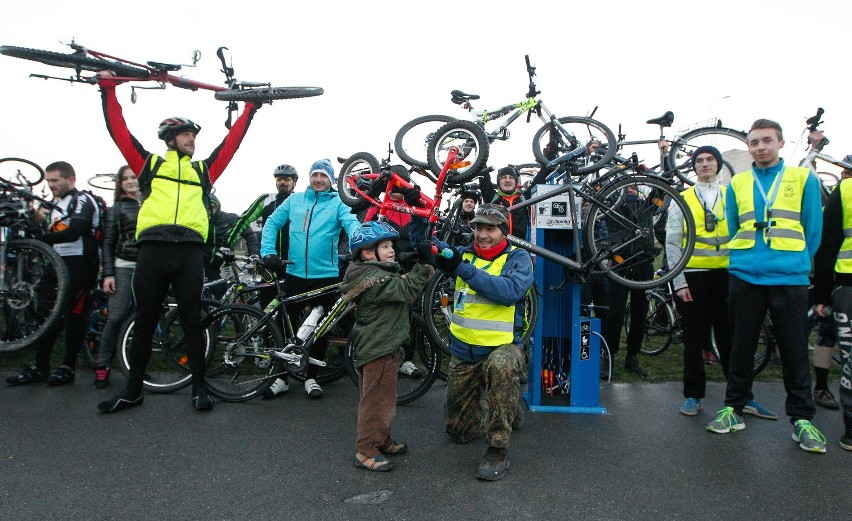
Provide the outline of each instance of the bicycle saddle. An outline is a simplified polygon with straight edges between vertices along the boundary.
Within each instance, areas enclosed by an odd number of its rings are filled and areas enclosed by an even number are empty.
[[[467,101],[471,100],[475,100],[480,98],[480,96],[475,94],[469,94],[459,90],[452,90],[451,93],[452,97],[451,101],[456,104],[461,104]]]
[[[148,61],[147,64],[155,69],[173,72],[181,69],[181,65],[163,63],[152,61]]]
[[[657,118],[651,119],[647,121],[647,124],[658,125],[662,127],[671,127],[674,119],[674,113],[668,110],[665,114]]]

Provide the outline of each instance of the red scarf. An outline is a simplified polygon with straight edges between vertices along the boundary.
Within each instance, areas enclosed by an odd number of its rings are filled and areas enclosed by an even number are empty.
[[[495,246],[490,248],[485,249],[481,248],[474,242],[474,249],[477,257],[490,261],[495,259],[498,256],[505,250],[508,243],[507,239],[505,237],[502,241]]]

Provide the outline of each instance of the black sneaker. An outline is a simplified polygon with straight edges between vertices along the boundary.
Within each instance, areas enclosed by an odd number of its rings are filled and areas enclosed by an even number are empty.
[[[642,368],[636,355],[628,355],[625,359],[625,368],[629,371],[641,377],[647,377],[648,375],[647,371]]]
[[[102,412],[106,414],[118,412],[129,408],[142,405],[143,401],[143,396],[141,392],[136,397],[131,397],[127,391],[121,393],[108,400],[103,401],[98,404],[98,409]]]
[[[47,379],[48,386],[56,386],[72,383],[75,379],[75,372],[69,365],[61,365],[55,369]]]
[[[6,383],[10,386],[26,385],[27,384],[46,381],[46,374],[40,370],[35,366],[31,366],[24,369],[17,375],[6,378]]]
[[[475,476],[479,479],[490,481],[494,481],[502,479],[506,471],[509,467],[508,448],[497,448],[489,446]]]
[[[107,387],[110,373],[110,368],[102,366],[100,366],[95,369],[96,377],[93,386],[98,389],[102,389]]]
[[[845,434],[840,438],[840,445],[843,449],[848,451],[852,451],[852,426],[847,426],[845,430]]]
[[[209,395],[204,382],[193,382],[192,398],[192,402],[196,410],[203,411],[208,411],[213,409],[213,400]]]

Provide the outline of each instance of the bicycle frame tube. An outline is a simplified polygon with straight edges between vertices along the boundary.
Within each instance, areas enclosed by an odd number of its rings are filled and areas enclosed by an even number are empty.
[[[334,305],[317,326],[309,337],[305,340],[303,345],[305,349],[310,350],[314,343],[330,329],[336,325],[340,320],[351,313],[355,308],[355,304],[351,302],[347,302],[339,298]]]
[[[154,81],[164,83],[168,83],[176,87],[193,90],[204,89],[202,90],[221,91],[228,90],[227,87],[209,84],[172,75],[165,71],[160,71],[146,64],[142,64],[90,49],[85,49],[88,54],[97,58],[106,58],[114,61],[131,65],[148,70],[151,75],[145,79],[130,77],[114,77],[113,79],[117,81],[127,82],[132,81]]]

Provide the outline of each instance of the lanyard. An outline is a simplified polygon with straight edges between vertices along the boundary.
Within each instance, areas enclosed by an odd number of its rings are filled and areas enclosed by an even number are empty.
[[[478,267],[477,269],[486,270],[491,266],[493,265],[494,260],[492,260],[486,265],[482,267]],[[462,285],[460,289],[460,291],[462,291],[466,290],[468,286],[466,282],[462,279]],[[475,267],[476,267],[475,263],[478,259],[478,258],[474,252],[473,257],[471,264]]]
[[[771,198],[768,198],[766,192],[757,176],[753,176],[755,184],[758,188],[760,194],[766,206],[766,224],[767,232],[771,227],[772,223],[771,219],[772,215],[772,205],[774,205],[785,169],[784,167],[777,175],[770,189],[772,190]]]
[[[720,213],[718,215],[715,211],[716,206],[720,199],[721,191],[721,185],[716,192],[716,196],[714,200],[712,205],[708,208],[704,200],[698,187],[695,188],[695,193],[697,198],[705,211],[713,213],[717,221],[723,221],[725,216],[724,205],[724,201],[721,201]]]

